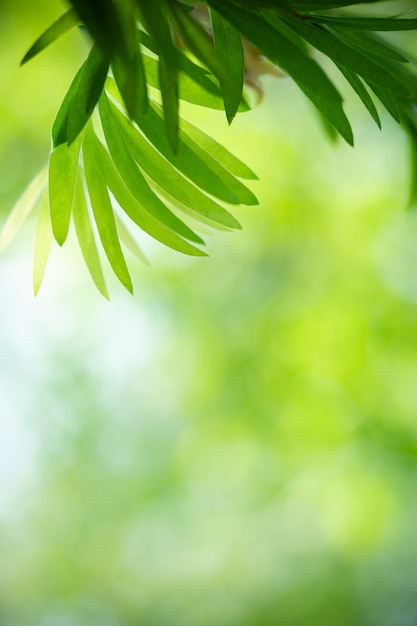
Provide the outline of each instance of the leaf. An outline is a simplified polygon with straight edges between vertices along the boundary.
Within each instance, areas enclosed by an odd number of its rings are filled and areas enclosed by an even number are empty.
[[[91,223],[82,180],[80,175],[78,175],[76,183],[72,216],[78,240],[83,257],[90,274],[96,286],[100,292],[105,298],[109,299],[108,291],[103,273],[99,254],[97,249],[97,245]]]
[[[193,256],[208,256],[205,252],[185,241],[175,233],[164,226],[147,213],[141,203],[141,199],[133,196],[121,178],[104,146],[95,137],[95,151],[98,165],[105,183],[122,209],[131,220],[152,237],[171,248],[180,252]],[[123,116],[128,128],[132,127],[131,123]]]
[[[188,135],[205,150],[211,154],[219,163],[231,173],[240,178],[252,180],[258,180],[258,177],[250,168],[231,153],[221,144],[182,117],[181,126]]]
[[[83,151],[85,174],[90,200],[99,235],[106,255],[114,272],[121,282],[129,292],[133,293],[133,288],[129,272],[123,254],[117,232],[113,210],[107,190],[106,179],[102,165],[102,147],[93,130],[90,122],[87,127],[83,145]]]
[[[34,43],[22,59],[21,65],[23,65],[59,38],[79,22],[79,17],[74,9],[70,9],[54,22]]]
[[[104,56],[110,59],[117,55],[123,59],[128,59],[129,55],[126,45],[126,40],[120,20],[119,13],[113,0],[70,0],[78,15]]]
[[[69,116],[75,99],[76,99],[82,75],[85,67],[88,62],[88,58],[82,65],[76,74],[63,100],[53,123],[52,130],[52,139],[53,149],[60,145],[67,142],[67,129]]]
[[[50,217],[48,194],[45,190],[42,200],[38,217],[35,239],[34,251],[33,274],[33,287],[35,296],[36,296],[42,284],[52,243],[53,239]]]
[[[116,56],[112,59],[112,66],[113,74],[129,115],[132,118],[136,110],[145,113],[147,105],[147,86],[143,63],[138,31],[136,23],[136,7],[135,0],[124,0],[116,5],[119,15],[126,42],[127,58]]]
[[[230,77],[228,67],[223,64],[216,51],[210,38],[198,22],[196,22],[192,16],[175,3],[168,4],[173,22],[190,51],[207,67],[218,80],[223,91],[223,86],[230,85]]]
[[[114,163],[131,194],[140,199],[147,212],[164,225],[183,237],[200,244],[205,242],[187,226],[171,211],[164,204],[152,190],[148,184],[130,153],[125,141],[124,136],[113,119],[112,110],[109,105],[107,98],[103,97],[100,100],[100,114],[107,145]]]
[[[51,216],[52,228],[55,239],[60,246],[65,242],[68,232],[73,202],[81,142],[81,135],[69,146],[63,143],[51,151],[49,162],[49,201]]]
[[[174,153],[177,151],[178,131],[179,100],[178,91],[178,81],[177,50],[172,41],[170,25],[160,2],[156,1],[151,2],[145,0],[140,3],[140,8],[141,14],[147,29],[157,45],[159,57],[159,81],[161,92],[164,111],[164,116],[167,134],[171,148]]]
[[[348,143],[352,144],[353,140],[351,128],[342,107],[342,99],[339,93],[320,66],[288,38],[261,15],[241,9],[217,0],[210,1],[222,15],[237,27],[242,34],[252,43],[269,59],[289,74],[301,89],[319,110],[324,113],[329,120]]]
[[[232,122],[238,110],[242,98],[242,94],[244,79],[244,54],[242,42],[239,31],[219,14],[213,7],[210,11],[213,33],[215,50],[219,59],[227,69],[228,79],[226,82],[220,77],[220,83],[223,94],[224,103],[226,114],[229,124]]]
[[[121,241],[125,246],[134,256],[147,265],[150,265],[147,259],[139,245],[130,232],[126,227],[124,223],[118,215],[115,216],[116,220],[117,230]]]
[[[378,86],[368,83],[368,84],[377,97],[394,119],[396,122],[401,123],[401,119],[396,101],[389,91]]]
[[[94,46],[91,50],[88,59],[82,68],[76,92],[73,97],[68,117],[66,139],[69,144],[73,142],[82,130],[91,116],[103,89],[109,66],[109,62],[108,58],[104,56],[98,46]]]
[[[285,20],[289,26],[293,28],[298,34],[302,36],[313,46],[325,54],[333,61],[340,64],[363,77],[368,82],[381,86],[401,95],[408,95],[408,90],[403,83],[382,67],[362,54],[357,50],[352,48],[344,43],[329,31],[306,21],[286,16]]]
[[[36,175],[16,202],[9,215],[0,233],[0,253],[8,246],[23,223],[35,206],[41,194],[45,188],[47,180],[47,168],[45,167]]]
[[[323,16],[318,16],[314,15],[314,21],[342,28],[350,28],[374,31],[398,31],[413,30],[417,29],[417,19],[405,19],[382,17],[384,18],[358,18]],[[349,2],[348,4],[353,4]]]
[[[230,228],[236,228],[236,220],[231,214],[203,193],[176,170],[128,121],[112,104],[114,108],[114,117],[118,122],[120,129],[124,136],[130,152],[142,170],[161,187],[174,199],[211,220],[216,221]]]
[[[376,123],[379,128],[381,128],[381,124],[379,116],[377,110],[373,101],[366,88],[359,77],[342,66],[338,64],[336,65],[340,71],[345,77],[364,105]]]
[[[348,28],[332,25],[331,30],[338,38],[343,40],[348,45],[354,48],[358,48],[363,51],[394,61],[404,63],[409,63],[408,59],[389,46],[382,42],[383,41],[365,33]]]

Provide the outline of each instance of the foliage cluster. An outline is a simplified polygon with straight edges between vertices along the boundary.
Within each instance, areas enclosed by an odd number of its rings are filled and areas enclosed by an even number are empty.
[[[34,293],[40,288],[53,238],[60,246],[65,242],[72,219],[87,267],[101,294],[109,296],[100,258],[99,241],[116,276],[129,291],[134,291],[122,247],[144,259],[134,235],[135,226],[176,251],[195,256],[205,256],[199,224],[230,230],[241,226],[225,205],[256,204],[258,200],[241,179],[253,179],[257,176],[243,163],[197,127],[179,117],[180,101],[224,111],[230,124],[238,111],[249,110],[245,88],[252,58],[257,73],[267,61],[289,75],[316,108],[331,136],[339,135],[353,146],[353,132],[343,107],[343,98],[332,79],[326,59],[330,59],[353,89],[377,125],[382,126],[374,97],[408,133],[415,151],[417,144],[417,85],[415,69],[405,52],[383,38],[379,33],[417,29],[417,20],[404,15],[388,15],[381,8],[379,14],[364,14],[353,0],[208,0],[206,5],[168,0],[104,0],[71,0],[71,7],[38,38],[23,59],[25,63],[74,26],[79,26],[92,43],[88,57],[77,73],[61,105],[52,128],[52,147],[47,168],[34,180],[16,206],[2,232],[0,248],[6,245],[26,215],[40,203],[35,249],[34,274]],[[416,183],[411,191],[413,201],[417,193]],[[362,4],[378,4],[373,0]]]

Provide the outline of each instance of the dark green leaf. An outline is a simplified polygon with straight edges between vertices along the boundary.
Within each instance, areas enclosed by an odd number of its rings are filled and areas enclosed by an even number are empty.
[[[331,30],[348,45],[384,58],[387,58],[393,61],[404,63],[408,63],[408,59],[389,46],[380,39],[366,33],[347,28],[332,25]]]
[[[399,123],[401,122],[399,111],[396,101],[389,91],[383,88],[368,82],[369,86],[384,106],[394,119],[396,121]]]
[[[210,13],[213,32],[215,50],[219,59],[227,69],[228,77],[228,81],[221,80],[220,84],[222,90],[226,115],[230,125],[238,110],[242,97],[242,92],[244,80],[244,52],[240,33],[213,8],[211,8]]]
[[[338,64],[339,69],[356,93],[376,123],[379,128],[381,128],[381,124],[379,116],[377,110],[373,101],[366,88],[359,77],[342,66]]]
[[[68,117],[67,132],[67,141],[70,145],[83,129],[89,119],[102,92],[107,75],[109,64],[108,58],[104,57],[98,46],[94,46],[91,50],[88,58],[82,69],[76,93],[73,99]]]
[[[417,29],[417,19],[403,19],[383,17],[384,18],[355,18],[343,17],[319,16],[314,16],[315,21],[333,26],[334,25],[343,28],[354,28],[355,30],[384,31],[400,31]]]
[[[79,17],[74,9],[70,9],[53,23],[34,43],[22,59],[21,65],[23,65],[59,38],[79,22]]]

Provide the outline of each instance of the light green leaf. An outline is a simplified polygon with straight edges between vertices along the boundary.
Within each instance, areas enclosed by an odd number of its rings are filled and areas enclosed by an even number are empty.
[[[73,202],[82,135],[80,134],[77,138],[71,145],[63,144],[59,145],[51,152],[49,162],[49,201],[53,234],[58,244],[62,246],[66,239],[68,232]]]
[[[172,198],[192,209],[195,213],[203,215],[212,221],[216,221],[230,228],[238,228],[239,224],[233,216],[221,206],[203,193],[175,169],[128,121],[125,117],[115,106],[111,105],[114,109],[114,118],[120,126],[120,132],[124,135],[128,149],[142,170],[161,187]]]
[[[147,265],[149,265],[148,259],[147,259],[139,245],[120,217],[116,214],[115,216],[116,220],[116,224],[119,237],[121,241],[125,246],[134,256]]]
[[[76,183],[72,215],[77,237],[84,260],[91,276],[96,286],[100,292],[105,298],[109,299],[108,292],[104,276],[93,230],[90,219],[85,193],[84,185],[79,171]]]
[[[107,190],[107,182],[103,166],[102,152],[103,148],[93,131],[91,121],[87,126],[85,137],[83,143],[83,152],[85,173],[88,191],[92,208],[98,231],[105,253],[114,272],[121,282],[129,292],[133,293],[133,288],[129,272],[123,254],[117,232],[113,210]]]
[[[49,207],[48,193],[45,191],[42,200],[38,217],[35,239],[34,250],[33,273],[33,287],[35,296],[36,296],[42,284],[51,247],[53,239]]]
[[[107,145],[113,161],[129,191],[136,197],[140,198],[140,202],[153,217],[178,234],[196,243],[203,244],[203,240],[179,219],[159,198],[151,189],[130,153],[120,129],[113,120],[112,110],[106,97],[101,97],[99,104],[102,123]]]
[[[96,139],[94,149],[98,165],[105,184],[109,189],[122,209],[131,220],[152,237],[171,248],[180,252],[193,256],[207,256],[207,254],[203,251],[184,240],[171,230],[167,228],[149,214],[145,210],[141,203],[140,198],[135,198],[128,189],[120,176],[104,146]],[[132,127],[131,123],[122,115],[123,118],[126,122],[128,128]]]
[[[11,211],[0,233],[0,253],[7,247],[30,213],[34,208],[41,194],[46,187],[47,179],[47,169],[45,166],[34,178],[17,201]]]
[[[74,9],[70,9],[53,23],[34,43],[22,59],[21,65],[23,65],[59,38],[79,22],[79,17]]]

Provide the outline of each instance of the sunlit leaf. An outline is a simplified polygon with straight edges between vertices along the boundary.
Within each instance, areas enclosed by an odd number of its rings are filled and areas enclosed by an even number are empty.
[[[34,178],[16,202],[9,215],[0,233],[0,251],[2,251],[9,245],[13,238],[35,206],[41,194],[45,188],[47,180],[47,169],[45,166]]]
[[[51,152],[49,162],[49,201],[51,216],[52,228],[55,239],[59,245],[63,245],[67,237],[73,202],[81,142],[82,134],[70,145],[64,144],[59,145]]]
[[[34,43],[22,59],[21,65],[23,65],[50,45],[79,22],[79,17],[74,9],[70,9],[53,23]]]
[[[76,183],[75,192],[72,215],[75,228],[78,240],[83,257],[90,274],[95,284],[100,292],[105,298],[109,298],[106,284],[97,247],[97,245],[91,222],[86,199],[84,186],[80,174],[78,175]]]
[[[34,249],[33,274],[33,287],[35,296],[36,296],[42,284],[53,239],[50,215],[48,194],[46,190],[43,195],[37,222]]]
[[[133,294],[133,288],[132,283],[119,240],[113,210],[107,188],[107,183],[103,168],[101,145],[95,135],[90,121],[87,128],[83,143],[83,157],[87,186],[91,204],[98,231],[104,250],[112,268],[122,284]]]
[[[147,259],[135,238],[134,238],[129,230],[125,225],[122,219],[116,214],[116,225],[120,240],[129,251],[138,259],[147,265],[149,265],[148,259]]]

